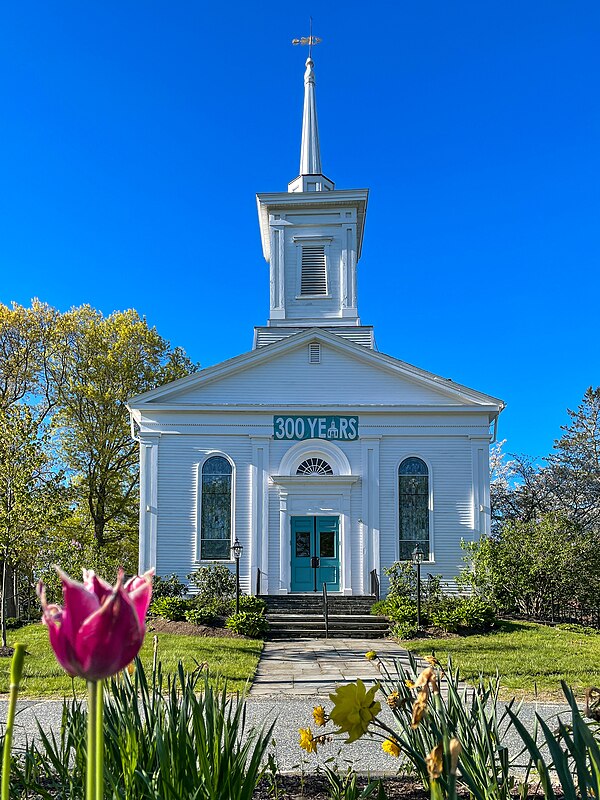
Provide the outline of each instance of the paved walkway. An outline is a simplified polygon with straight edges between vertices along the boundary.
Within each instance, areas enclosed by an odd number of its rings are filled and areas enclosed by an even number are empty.
[[[300,639],[281,641],[266,641],[249,698],[270,697],[325,698],[341,684],[359,678],[370,685],[380,679],[380,674],[376,666],[365,658],[365,652],[374,650],[389,662],[393,659],[399,659],[408,667],[408,652],[394,642],[386,640],[335,639]]]

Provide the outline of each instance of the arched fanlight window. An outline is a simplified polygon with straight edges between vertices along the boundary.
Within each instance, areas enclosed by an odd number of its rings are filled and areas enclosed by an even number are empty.
[[[425,555],[425,559],[429,558],[430,549],[429,544],[429,477],[428,468],[424,461],[416,457],[409,457],[400,464],[399,471],[399,560],[410,560],[414,549],[418,544]]]
[[[323,459],[316,457],[308,458],[299,465],[296,472],[297,475],[314,476],[333,475],[333,470],[329,463]]]
[[[203,465],[201,473],[201,495],[200,560],[230,560],[232,509],[232,467],[229,461],[221,456],[214,456],[207,459]]]

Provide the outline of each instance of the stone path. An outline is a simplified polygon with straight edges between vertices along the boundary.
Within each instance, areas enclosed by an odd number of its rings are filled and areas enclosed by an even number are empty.
[[[264,697],[326,698],[341,684],[359,678],[370,685],[380,679],[380,674],[375,665],[365,658],[365,653],[373,649],[387,661],[398,659],[408,666],[408,652],[394,642],[385,640],[337,639],[297,639],[282,641],[266,641],[249,699]]]

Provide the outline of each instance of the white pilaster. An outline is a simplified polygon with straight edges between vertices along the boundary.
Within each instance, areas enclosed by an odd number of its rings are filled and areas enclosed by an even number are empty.
[[[291,537],[290,518],[288,508],[288,492],[284,489],[280,488],[279,494],[280,506],[280,577],[279,586],[271,593],[283,594],[287,594],[291,585]]]
[[[256,581],[258,568],[261,572],[261,594],[267,594],[270,588],[268,579],[269,567],[268,554],[269,550],[268,531],[268,474],[270,437],[253,437],[251,438],[252,446],[252,521],[250,567],[250,593],[256,593]]]
[[[145,432],[139,434],[140,452],[140,499],[139,522],[139,570],[141,575],[152,567],[156,568],[156,553],[158,510],[158,448],[160,433],[153,433]]]
[[[362,482],[363,562],[362,581],[364,594],[368,594],[370,590],[370,573],[374,568],[381,580],[379,487],[380,481],[380,437],[368,437],[362,436],[361,441],[363,473]]]
[[[490,489],[489,462],[489,436],[484,437],[471,437],[472,457],[472,477],[473,493],[472,524],[474,539],[478,539],[482,536],[489,535],[491,528]]]

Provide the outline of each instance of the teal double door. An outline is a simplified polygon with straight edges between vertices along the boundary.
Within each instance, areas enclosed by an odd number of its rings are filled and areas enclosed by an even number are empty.
[[[319,517],[291,517],[291,592],[320,592],[325,582],[328,591],[340,591],[339,516]]]

